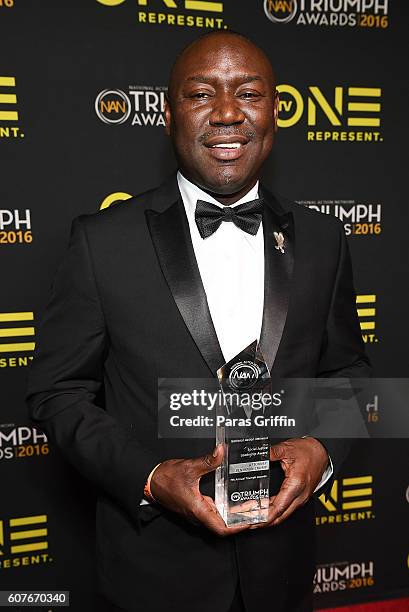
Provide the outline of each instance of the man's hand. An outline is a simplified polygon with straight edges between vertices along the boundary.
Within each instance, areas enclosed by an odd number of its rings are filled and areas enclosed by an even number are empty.
[[[314,437],[290,439],[270,447],[270,461],[280,461],[285,474],[285,478],[277,495],[270,498],[268,521],[251,527],[250,529],[260,528],[278,525],[291,515],[297,508],[303,505],[308,501],[329,463],[328,453],[322,444]]]
[[[203,496],[199,489],[200,477],[216,469],[222,462],[224,452],[222,445],[218,445],[212,454],[194,459],[176,459],[164,461],[155,471],[152,477],[150,485],[153,496],[163,506],[183,516],[195,524],[201,524],[218,535],[223,536],[234,534],[247,529],[249,526],[235,527],[227,527],[217,510],[213,499],[207,496]]]

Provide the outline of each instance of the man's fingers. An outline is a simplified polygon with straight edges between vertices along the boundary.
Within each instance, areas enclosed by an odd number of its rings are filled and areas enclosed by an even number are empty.
[[[270,446],[270,461],[278,461],[283,459],[285,455],[285,447],[281,444],[280,443]]]
[[[259,527],[265,527],[277,525],[284,521],[297,508],[307,502],[314,489],[314,484],[318,483],[329,460],[325,447],[315,438],[296,438],[270,446],[270,461],[280,461],[285,477],[279,492],[274,498],[270,498],[269,515],[268,521]]]
[[[195,517],[206,527],[221,537],[235,534],[247,529],[247,525],[243,526],[227,527],[224,522],[224,521],[218,512],[213,500],[209,497],[205,496],[201,496],[202,499],[198,498],[194,508]]]
[[[269,509],[268,518],[266,522],[251,526],[250,529],[266,528],[279,525],[284,521],[298,508],[308,501],[309,498],[301,494],[297,496],[283,512],[277,516],[277,508],[274,503],[277,496],[270,498],[270,505]]]
[[[235,534],[248,528],[248,525],[242,526],[227,527],[219,513],[212,498],[201,495],[199,488],[200,478],[205,474],[213,471],[222,463],[224,455],[224,447],[220,443],[213,452],[205,456],[193,459],[181,460],[169,460],[162,463],[153,475],[151,484],[157,485],[153,493],[162,505],[173,511],[177,512],[196,525],[202,525],[220,536],[226,536]],[[163,483],[161,489],[156,482],[161,475]]]
[[[302,496],[298,496],[281,515],[274,519],[269,517],[270,524],[274,526],[278,525],[284,521],[298,508],[306,502],[308,498],[303,498]]]
[[[269,522],[274,522],[278,517],[282,516],[285,512],[296,499],[301,496],[304,489],[304,486],[302,481],[295,478],[285,478],[278,493],[275,497],[269,509]]]
[[[222,521],[221,526],[223,533],[220,535],[230,535],[245,530],[249,526],[245,525],[244,526],[228,527],[226,526],[224,521],[218,511],[214,501],[211,497],[207,496],[203,496],[204,500],[208,503],[210,511],[216,514]]]
[[[201,457],[191,460],[191,466],[198,478],[207,473],[214,471],[217,467],[221,465],[223,459],[224,453],[223,444],[218,444],[213,451],[214,452]]]

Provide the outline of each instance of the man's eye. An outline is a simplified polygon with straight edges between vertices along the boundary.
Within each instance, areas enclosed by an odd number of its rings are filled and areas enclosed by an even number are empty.
[[[192,95],[193,98],[204,99],[210,96],[209,95],[209,94],[205,92],[197,92],[193,94]]]
[[[245,99],[257,98],[258,96],[258,94],[254,92],[243,92],[239,94],[239,97],[241,97]]]

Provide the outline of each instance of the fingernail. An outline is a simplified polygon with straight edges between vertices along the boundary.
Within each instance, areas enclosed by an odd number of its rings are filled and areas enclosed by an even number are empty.
[[[212,455],[215,458],[217,456],[218,452],[218,444],[214,449]]]

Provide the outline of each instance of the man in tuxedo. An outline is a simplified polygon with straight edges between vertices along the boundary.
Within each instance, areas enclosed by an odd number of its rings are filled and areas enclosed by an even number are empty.
[[[350,260],[342,224],[335,218],[317,213],[273,195],[259,181],[261,168],[270,151],[277,125],[278,100],[272,68],[266,55],[245,37],[228,31],[206,34],[184,49],[172,68],[165,111],[166,129],[174,145],[179,171],[159,187],[101,212],[74,218],[68,251],[57,272],[41,326],[27,394],[30,415],[81,474],[97,486],[97,553],[100,590],[116,610],[157,612],[169,609],[221,612],[271,610],[275,612],[311,610],[314,563],[313,493],[323,493],[349,450],[344,440],[299,437],[271,445],[271,495],[268,522],[252,527],[226,527],[213,502],[215,468],[221,463],[223,450],[206,440],[170,440],[157,437],[157,378],[214,378],[218,368],[257,338],[272,375],[279,377],[365,377],[369,370],[357,318]]]

